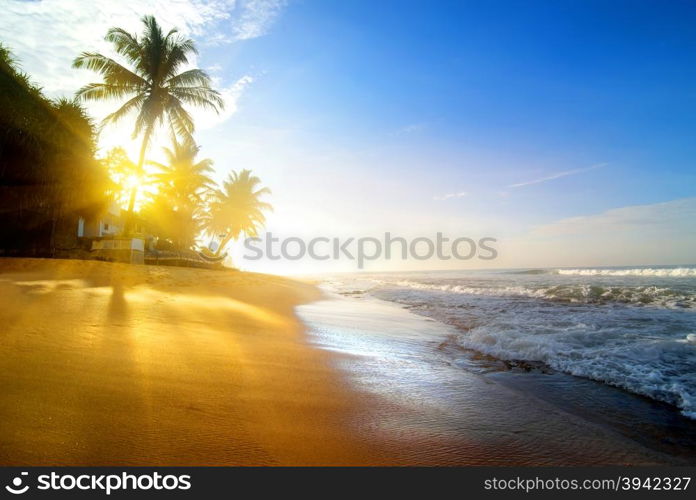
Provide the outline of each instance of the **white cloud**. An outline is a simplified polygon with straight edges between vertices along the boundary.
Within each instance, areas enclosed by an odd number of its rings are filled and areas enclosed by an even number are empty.
[[[569,170],[560,172],[547,176],[528,181],[512,184],[507,187],[509,188],[518,188],[541,183],[573,175],[575,175],[606,166],[608,163],[600,163],[588,167],[576,169]]]
[[[0,18],[1,40],[8,45],[19,59],[22,67],[50,96],[70,95],[83,85],[94,79],[94,75],[86,71],[71,70],[72,60],[84,50],[93,50],[110,53],[112,48],[103,38],[110,26],[118,26],[132,32],[141,32],[141,17],[153,13],[165,30],[176,26],[182,34],[194,37],[199,42],[221,39],[232,41],[263,36],[286,3],[279,0],[131,0],[118,1],[108,0],[89,0],[33,1],[5,0]]]
[[[225,108],[219,115],[203,110],[192,110],[192,115],[197,125],[198,130],[208,129],[225,121],[238,111],[238,102],[246,88],[255,80],[251,75],[245,75],[228,87],[221,87],[217,77],[213,77],[214,86],[219,90],[225,102]]]
[[[110,26],[118,26],[136,34],[142,30],[141,17],[153,13],[165,30],[177,27],[183,35],[192,37],[201,44],[215,40],[233,41],[265,35],[286,1],[253,0],[127,0],[123,1],[103,0],[20,1],[16,0],[4,0],[0,20],[0,40],[8,45],[18,59],[22,67],[49,97],[70,96],[82,86],[99,78],[91,71],[71,69],[73,59],[83,51],[96,51],[113,55],[113,49],[103,38]],[[223,81],[224,69],[220,64],[213,64],[208,69],[212,75],[215,87],[219,89],[226,103],[226,109],[219,116],[211,111],[191,110],[199,129],[209,128],[222,122],[234,114],[241,94],[253,80],[248,74],[230,84]],[[104,149],[117,145],[124,145],[130,154],[137,155],[138,146],[130,138],[131,129],[124,125],[106,129],[100,138],[100,146]],[[88,103],[87,110],[98,121],[118,107],[118,101],[101,103]],[[192,66],[198,65],[194,58]]]
[[[140,18],[147,14],[156,14],[160,23],[167,28],[177,26],[183,34],[192,35],[200,33],[203,27],[224,19],[224,7],[230,4],[224,0],[206,3],[195,0],[147,0],[120,2],[108,0],[82,0],[40,1],[28,2],[12,0],[5,2],[3,14],[0,18],[0,30],[3,40],[19,58],[22,66],[45,90],[49,95],[70,94],[95,76],[71,69],[72,60],[84,50],[110,51],[110,45],[102,39],[110,27],[118,26],[130,31],[141,32]]]
[[[423,130],[427,127],[425,123],[413,123],[404,126],[395,131],[392,135],[403,135],[415,133]]]
[[[242,0],[240,3],[241,10],[240,15],[234,26],[235,38],[238,40],[245,40],[258,37],[266,34],[270,27],[286,4],[286,0]]]
[[[434,196],[433,199],[437,201],[441,201],[454,198],[459,198],[467,196],[470,193],[466,192],[462,191],[463,192],[449,193],[439,196]]]
[[[696,235],[696,198],[685,198],[656,204],[628,206],[609,210],[599,214],[573,217],[559,220],[553,223],[536,227],[531,234],[552,236],[567,235],[600,234],[609,233],[616,234],[628,232],[646,236],[650,233],[670,231],[679,233]]]
[[[621,207],[594,214],[567,218],[535,227],[526,233],[499,238],[499,258],[490,264],[496,267],[583,267],[621,265],[692,264],[696,253],[696,196],[659,203]]]

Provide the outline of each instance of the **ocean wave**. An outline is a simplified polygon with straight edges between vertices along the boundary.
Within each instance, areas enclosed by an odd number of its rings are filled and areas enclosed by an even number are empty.
[[[576,276],[604,276],[625,277],[629,276],[646,277],[672,277],[677,278],[692,277],[696,277],[696,268],[692,267],[681,267],[677,268],[643,268],[621,269],[609,269],[605,268],[587,269],[580,268],[574,269],[556,269],[550,272],[554,274]]]
[[[378,298],[405,305],[414,312],[458,328],[457,344],[463,348],[511,362],[541,363],[553,369],[601,382],[678,406],[686,416],[696,419],[696,285],[693,267],[676,268],[614,269],[565,269],[566,273],[594,273],[605,278],[579,278],[550,271],[528,270],[525,275],[511,276],[507,273],[466,273],[381,276],[370,277],[373,286],[359,287]],[[683,276],[692,279],[674,280],[673,276]]]
[[[457,344],[463,348],[511,362],[541,363],[560,371],[605,383],[679,407],[686,416],[696,419],[696,318],[696,296],[691,285],[681,285],[672,288],[652,285],[636,286],[598,286],[585,283],[581,284],[538,282],[502,282],[496,279],[434,281],[405,279],[382,282],[370,292],[380,298],[407,305],[415,312],[443,322],[458,328]],[[628,307],[605,307],[606,304],[620,304]],[[581,303],[584,307],[567,307]]]
[[[382,282],[381,286],[395,286],[415,290],[444,292],[448,293],[498,297],[522,297],[543,299],[571,303],[598,304],[620,303],[631,305],[657,306],[672,309],[696,309],[696,295],[684,291],[676,290],[667,287],[649,286],[601,286],[586,284],[571,285],[567,284],[559,285],[528,286],[514,285],[493,287],[487,286],[474,286],[458,284],[444,284],[426,283],[408,280],[401,280],[392,282]]]
[[[458,335],[457,342],[462,348],[474,350],[501,359],[511,361],[540,362],[560,371],[598,381],[677,406],[685,416],[696,419],[696,374],[693,369],[696,352],[696,347],[691,341],[692,333],[681,339],[629,339],[625,330],[612,331],[600,328],[594,331],[585,324],[555,329],[541,335],[537,328],[534,332],[518,328],[507,328],[503,325],[497,324],[476,327]]]
[[[537,275],[548,274],[554,272],[554,270],[542,269],[528,269],[530,270],[515,271],[511,271],[506,274],[528,275]]]

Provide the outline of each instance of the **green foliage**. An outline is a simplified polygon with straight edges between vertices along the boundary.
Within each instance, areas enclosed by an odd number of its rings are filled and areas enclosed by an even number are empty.
[[[194,42],[180,35],[176,29],[172,29],[165,35],[153,16],[144,16],[142,20],[144,27],[142,35],[131,34],[117,26],[108,30],[105,40],[111,43],[116,53],[128,62],[124,66],[112,58],[95,52],[84,52],[74,60],[73,67],[89,69],[101,75],[103,81],[86,85],[77,92],[77,98],[87,101],[101,101],[113,99],[125,100],[118,109],[106,117],[101,125],[116,123],[135,113],[133,139],[142,134],[142,144],[137,165],[141,169],[152,135],[158,126],[166,124],[177,134],[190,139],[194,129],[194,122],[185,105],[207,108],[217,112],[224,108],[224,102],[218,91],[211,88],[209,75],[199,69],[180,70],[188,64],[190,56],[197,53]],[[135,186],[131,189],[127,220],[123,231],[128,234],[131,226],[137,190]]]
[[[113,99],[127,99],[117,110],[106,117],[103,124],[116,123],[133,113],[137,113],[133,133],[134,138],[142,134],[147,142],[157,124],[167,123],[181,136],[192,135],[195,123],[183,105],[191,105],[210,109],[217,112],[224,107],[224,102],[219,93],[210,87],[210,77],[201,69],[191,69],[182,72],[178,71],[189,62],[190,55],[197,53],[194,42],[179,35],[176,29],[172,29],[165,35],[153,15],[141,18],[145,28],[141,36],[131,34],[120,28],[110,28],[104,40],[111,42],[116,52],[129,63],[126,67],[111,58],[95,52],[83,52],[73,63],[74,68],[85,68],[102,75],[103,82],[89,84],[79,90],[77,95],[81,100],[98,101]]]
[[[214,235],[224,234],[225,235],[216,253],[219,254],[231,239],[236,239],[243,234],[252,237],[257,236],[258,229],[264,225],[266,220],[263,211],[272,210],[272,206],[260,199],[271,191],[267,188],[260,188],[260,179],[252,174],[250,170],[245,169],[239,172],[232,171],[224,182],[222,188],[212,194],[208,212],[205,222],[207,230]]]
[[[172,136],[172,148],[163,148],[167,163],[163,164],[151,162],[159,171],[152,176],[158,191],[143,209],[141,215],[148,225],[160,238],[168,240],[178,249],[188,249],[194,247],[196,238],[201,233],[206,206],[206,195],[214,184],[209,175],[212,171],[212,159],[195,160],[201,148],[189,136],[181,141]]]
[[[182,250],[192,248],[202,231],[225,236],[218,252],[231,240],[243,234],[254,236],[265,221],[264,212],[272,207],[261,199],[269,192],[250,171],[232,172],[219,189],[211,179],[212,159],[197,160],[200,148],[193,139],[194,124],[185,107],[191,105],[219,111],[223,106],[223,99],[210,85],[209,76],[199,69],[182,70],[196,51],[193,41],[172,30],[165,35],[153,17],[145,16],[143,35],[133,35],[119,28],[110,28],[106,37],[127,66],[99,53],[83,52],[74,62],[74,67],[91,69],[102,76],[102,82],[89,84],[78,91],[76,100],[49,100],[21,69],[9,49],[0,43],[0,237],[0,248],[52,247],[58,219],[95,216],[103,211],[109,199],[130,197],[131,212],[137,187],[128,185],[128,178],[137,178],[140,184],[151,182],[157,186],[141,210],[140,219],[148,232]],[[133,136],[143,135],[140,159],[135,164],[121,148],[114,148],[100,161],[95,159],[96,129],[79,101],[95,101],[117,98],[123,102],[102,124],[114,123],[134,114]],[[160,125],[168,125],[172,131],[172,146],[164,149],[166,161],[161,164],[150,162],[158,171],[147,180],[143,168],[145,152],[154,129]]]
[[[112,190],[110,194],[119,204],[123,205],[128,201],[129,191],[129,183],[130,179],[136,179],[143,184],[147,184],[143,169],[138,167],[128,156],[123,147],[115,147],[108,151],[106,157],[101,160],[112,181]]]
[[[50,221],[55,228],[56,219],[71,214],[89,216],[95,214],[104,206],[109,182],[105,171],[94,158],[95,144],[95,129],[82,106],[69,99],[49,100],[21,69],[6,46],[0,44],[0,144],[0,212],[5,230],[0,236],[0,248],[23,246],[16,231],[45,232],[45,228]]]

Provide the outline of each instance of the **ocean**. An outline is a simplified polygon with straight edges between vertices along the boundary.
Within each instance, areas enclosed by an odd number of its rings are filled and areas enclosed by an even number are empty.
[[[439,354],[448,353],[453,364],[465,370],[485,372],[500,366],[538,372],[555,371],[598,382],[671,405],[688,418],[696,420],[696,266],[657,266],[649,267],[579,268],[341,274],[324,278],[323,286],[328,292],[354,298],[374,298],[399,304],[412,312],[447,325],[448,333],[437,345]]]

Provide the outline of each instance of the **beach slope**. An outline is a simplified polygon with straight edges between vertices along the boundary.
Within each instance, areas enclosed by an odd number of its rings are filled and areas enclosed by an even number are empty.
[[[379,454],[354,441],[345,430],[346,418],[356,406],[333,373],[325,353],[305,345],[301,324],[292,313],[295,305],[318,298],[319,292],[310,285],[278,277],[249,273],[131,265],[89,261],[27,259],[0,259],[0,387],[0,465],[187,465],[335,464],[380,462]]]

